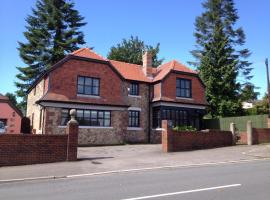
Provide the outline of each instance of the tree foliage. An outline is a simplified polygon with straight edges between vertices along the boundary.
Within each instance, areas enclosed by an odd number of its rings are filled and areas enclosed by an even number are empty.
[[[259,88],[254,86],[256,85],[250,83],[245,85],[242,88],[241,92],[240,97],[242,101],[253,101],[257,100],[259,95],[260,95],[260,93],[255,91],[255,90]]]
[[[9,92],[5,94],[6,98],[7,96],[10,101],[14,106],[18,106],[18,104],[17,99],[15,94],[11,93],[9,93]]]
[[[252,69],[249,62],[246,60],[250,54],[249,49],[239,49],[245,44],[245,35],[242,29],[235,27],[238,19],[236,8],[235,10],[233,0],[208,0],[202,4],[205,10],[201,16],[197,17],[195,23],[196,29],[194,34],[196,38],[196,49],[191,52],[197,61],[191,63],[197,66],[201,77],[206,86],[206,96],[209,103],[210,104],[209,111],[212,117],[240,115],[242,113],[241,104],[239,93],[241,89],[241,85],[237,78],[243,77],[247,80],[253,77],[250,74]]]
[[[21,58],[25,64],[25,66],[16,68],[20,71],[16,76],[19,81],[15,82],[18,89],[16,94],[24,99],[24,107],[25,105],[25,95],[31,84],[36,80],[38,76],[64,57],[66,54],[78,49],[78,45],[85,44],[83,33],[78,29],[87,23],[82,22],[84,18],[80,16],[78,11],[74,7],[74,3],[67,0],[38,0],[36,3],[36,8],[32,9],[32,15],[29,15],[26,19],[27,25],[24,34],[27,42],[19,42],[18,50]]]
[[[153,65],[155,67],[159,66],[163,61],[163,59],[158,59],[158,56],[160,45],[159,43],[154,47],[150,45],[146,45],[143,41],[136,37],[131,36],[129,39],[123,39],[121,43],[119,43],[115,46],[111,47],[110,51],[108,54],[108,58],[112,60],[115,60],[130,63],[142,65],[142,54],[144,50],[146,50],[152,53]]]

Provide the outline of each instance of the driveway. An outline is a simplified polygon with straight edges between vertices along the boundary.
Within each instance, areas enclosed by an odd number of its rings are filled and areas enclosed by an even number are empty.
[[[123,170],[150,168],[172,166],[194,165],[198,164],[226,162],[256,159],[259,158],[270,158],[270,145],[258,145],[252,146],[242,145],[212,149],[181,152],[167,153],[162,153],[161,149],[161,145],[126,145],[122,146],[90,147],[82,147],[78,149],[78,161],[72,162],[65,162],[42,164],[7,167],[0,167],[0,180],[15,179],[52,176],[58,177],[72,175],[94,173]]]

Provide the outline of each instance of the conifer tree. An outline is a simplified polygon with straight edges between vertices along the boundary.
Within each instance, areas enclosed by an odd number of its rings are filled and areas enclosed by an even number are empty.
[[[45,71],[51,67],[54,64],[60,60],[67,54],[79,48],[79,45],[85,44],[83,33],[78,29],[86,24],[82,21],[84,19],[74,7],[74,3],[67,0],[38,0],[36,3],[36,8],[32,9],[32,15],[29,15],[26,19],[27,25],[24,34],[27,42],[19,42],[18,50],[21,58],[25,64],[25,66],[16,68],[20,71],[16,76],[19,81],[14,82],[18,89],[16,93],[18,96],[23,98],[22,108],[25,109],[25,100],[26,92],[34,81]]]
[[[233,116],[242,114],[241,103],[239,93],[241,89],[241,84],[238,80],[239,77],[245,78],[246,82],[252,78],[250,74],[252,69],[251,64],[246,60],[250,54],[249,50],[242,47],[245,42],[245,35],[242,29],[235,26],[238,19],[237,12],[233,0],[208,0],[202,4],[205,11],[201,16],[197,17],[195,22],[196,30],[194,34],[196,38],[196,49],[190,53],[196,58],[196,62],[190,62],[196,66],[202,79],[206,86],[206,96],[210,106],[210,113],[212,117],[225,116]]]

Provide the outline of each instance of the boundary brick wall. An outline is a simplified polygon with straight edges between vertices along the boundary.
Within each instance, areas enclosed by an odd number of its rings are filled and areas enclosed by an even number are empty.
[[[252,128],[252,134],[253,140],[253,144],[270,143],[270,128]],[[247,133],[245,132],[240,132],[239,137],[238,144],[247,144]]]
[[[54,162],[67,161],[73,161],[77,160],[78,133],[78,124],[69,122],[66,131],[67,135],[28,135],[22,134],[18,135],[10,134],[6,134],[0,135],[0,166],[9,166],[20,165],[33,164]]]
[[[226,131],[212,130],[208,132],[204,132],[198,131],[194,132],[188,131],[184,131],[178,132],[174,131],[168,126],[168,122],[164,119],[162,122],[162,148],[163,152],[170,152],[181,151],[199,149],[204,149],[211,148],[228,146],[232,146],[233,144],[233,137],[231,132],[230,131]]]

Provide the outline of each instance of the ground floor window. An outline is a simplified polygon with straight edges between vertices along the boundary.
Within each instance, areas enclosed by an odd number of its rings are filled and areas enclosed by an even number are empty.
[[[194,109],[190,108],[182,108],[176,107],[160,106],[162,107],[157,107],[153,108],[153,128],[159,128],[163,125],[161,125],[162,120],[169,120],[172,122],[172,126],[182,126],[189,125],[199,129],[201,128],[201,120],[203,116],[205,111],[203,110]]]
[[[129,111],[129,127],[139,127],[140,125],[140,112],[138,111]]]
[[[80,126],[102,126],[107,127],[111,126],[111,113],[110,111],[96,110],[92,110],[78,109],[76,110],[77,114],[76,118]],[[70,118],[69,115],[69,110],[67,109],[62,109],[61,121],[61,125],[66,125]]]

